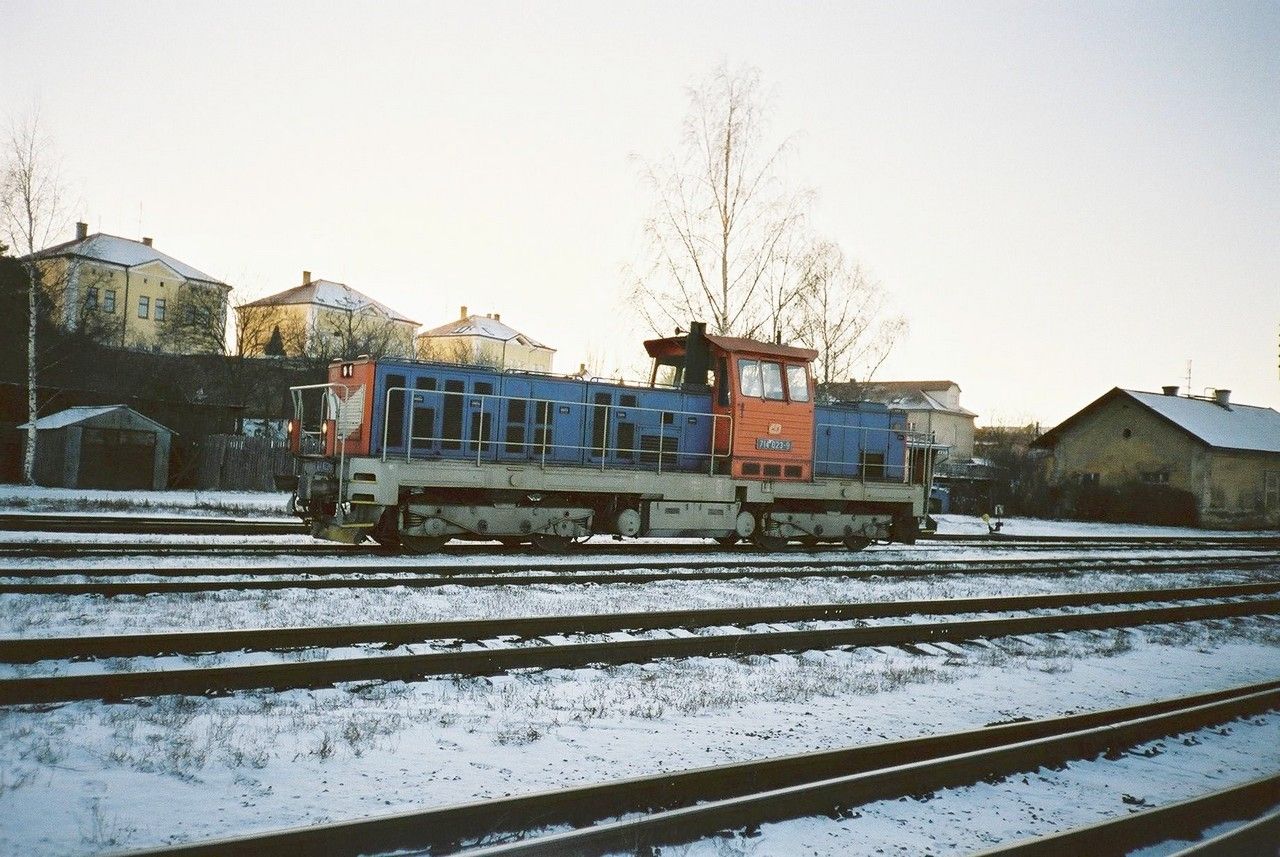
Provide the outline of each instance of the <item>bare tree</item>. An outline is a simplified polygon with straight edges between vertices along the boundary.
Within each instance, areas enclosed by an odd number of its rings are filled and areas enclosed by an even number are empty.
[[[38,293],[43,287],[41,270],[34,257],[35,252],[52,243],[52,237],[62,230],[66,219],[63,203],[64,190],[52,152],[52,144],[42,128],[38,110],[34,110],[25,120],[15,122],[4,142],[3,165],[0,169],[0,237],[19,254],[27,277],[28,299],[27,387],[28,395],[28,432],[23,464],[23,480],[33,485],[37,434],[35,424],[38,417],[36,339],[39,311]]]
[[[772,144],[765,139],[765,113],[758,70],[735,73],[722,64],[706,81],[690,89],[681,149],[666,162],[645,164],[643,175],[655,194],[654,210],[644,225],[650,252],[643,270],[634,275],[636,307],[655,331],[664,331],[693,319],[707,319],[711,332],[756,337],[773,321],[769,309],[789,292],[784,281],[791,268],[778,265],[780,253],[801,225],[809,193],[787,191],[777,174],[788,143]]]
[[[265,304],[250,300],[235,307],[235,354],[239,357],[271,356],[290,357],[302,357],[307,355],[308,339],[305,317],[279,305]]]
[[[221,288],[182,284],[171,299],[164,319],[158,327],[163,350],[179,353],[222,354],[227,352],[226,334],[227,310],[226,294]]]
[[[403,357],[412,356],[413,348],[412,333],[370,305],[348,301],[342,307],[326,307],[318,314],[308,340],[307,355],[317,359],[347,358],[361,355]]]
[[[819,241],[811,247],[802,262],[803,280],[794,321],[796,339],[819,353],[815,361],[815,373],[821,385],[858,376],[865,382],[873,376],[907,328],[906,319],[900,315],[886,315],[884,293],[880,285],[869,278],[858,263],[850,263],[836,244]]]

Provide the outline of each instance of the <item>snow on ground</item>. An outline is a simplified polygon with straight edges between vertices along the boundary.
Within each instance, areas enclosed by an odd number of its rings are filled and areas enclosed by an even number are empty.
[[[885,648],[743,659],[693,659],[599,669],[537,671],[488,679],[447,679],[280,693],[244,693],[217,699],[170,697],[134,704],[71,703],[46,710],[6,709],[0,716],[0,853],[75,854],[362,816],[733,761],[964,729],[1019,717],[1043,717],[1271,679],[1280,673],[1280,642],[1274,625],[1256,620],[1006,640],[993,644],[929,647],[930,655]],[[1241,726],[1228,732],[1259,737],[1250,754],[1206,732],[1201,746],[1220,781],[1237,781],[1280,766],[1274,730],[1254,733]],[[934,836],[951,837],[929,802],[913,823],[888,820],[877,825],[886,843],[921,854]],[[1110,802],[1122,792],[1153,797],[1152,779],[1129,773],[1105,794]],[[1040,815],[1055,823],[1077,787],[1066,787]],[[839,831],[841,844],[830,853],[861,853],[861,833]],[[744,843],[746,853],[796,853],[789,837],[779,850]],[[1023,829],[1027,812],[1011,809],[1005,825]],[[964,827],[972,835],[993,812],[985,809]],[[969,805],[981,806],[987,795],[979,787]],[[1199,773],[1206,765],[1198,761],[1184,770]]]
[[[725,854],[847,855],[851,853],[921,855],[964,854],[1119,817],[1139,809],[1178,802],[1274,773],[1280,766],[1280,714],[1273,713],[1142,745],[1115,761],[1100,759],[1070,762],[1063,770],[1041,769],[1001,780],[932,793],[925,798],[879,801],[860,806],[852,818],[835,820],[823,816],[762,825],[757,836],[708,839],[688,847],[660,849],[660,853],[696,857],[721,857]],[[1148,857],[1171,853],[1170,848],[1148,848],[1141,852]]]
[[[1276,537],[1280,531],[1233,531],[1152,525],[1028,518],[1005,517],[1000,520],[1002,525],[999,536],[1035,536],[1110,537],[1161,536],[1173,538],[1222,537]],[[931,516],[938,522],[937,532],[941,535],[988,535],[988,524],[979,517],[954,514],[940,514]]]
[[[128,513],[148,515],[193,512],[207,515],[248,514],[288,517],[289,492],[215,491],[168,490],[157,491],[76,489],[6,484],[0,484],[0,511],[47,512],[70,512],[75,511]]]
[[[214,590],[205,592],[116,597],[0,594],[0,637],[77,635],[311,625],[419,622],[448,619],[580,614],[692,608],[887,601],[1182,587],[1280,580],[1280,569],[1232,571],[1229,561],[1221,569],[1191,572],[1155,572],[1091,571],[1068,575],[944,574],[896,578],[891,572],[876,576],[714,580],[659,580],[654,582],[580,585],[528,583],[480,587],[463,586],[256,590]]]

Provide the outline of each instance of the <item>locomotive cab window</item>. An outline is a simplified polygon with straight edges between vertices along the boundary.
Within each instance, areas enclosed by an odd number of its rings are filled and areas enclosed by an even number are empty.
[[[743,359],[739,361],[740,383],[740,389],[743,396],[761,398],[763,393],[763,386],[761,378],[759,361]]]
[[[728,360],[723,356],[718,358],[717,365],[715,382],[717,390],[717,396],[718,404],[722,406],[728,406],[730,403],[730,390],[728,378],[729,373],[728,366]]]
[[[764,398],[770,400],[784,400],[784,393],[782,375],[782,369],[779,363],[772,362],[760,362],[760,368],[761,372]]]
[[[807,375],[805,367],[801,365],[788,364],[786,369],[789,397],[792,402],[807,402],[809,398],[809,392]]]

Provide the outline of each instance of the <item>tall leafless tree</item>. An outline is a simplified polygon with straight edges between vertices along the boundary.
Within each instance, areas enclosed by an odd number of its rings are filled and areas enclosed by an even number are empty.
[[[794,319],[796,339],[819,353],[815,361],[815,373],[821,385],[845,379],[870,380],[908,327],[904,316],[886,314],[884,290],[867,275],[858,263],[848,261],[839,247],[830,242],[818,242],[811,247],[801,264],[803,275]]]
[[[636,307],[655,331],[664,331],[693,319],[704,319],[713,333],[747,336],[771,335],[771,308],[789,293],[785,279],[791,269],[779,263],[779,254],[802,225],[809,193],[788,191],[779,177],[780,162],[788,148],[787,140],[775,145],[766,139],[765,112],[758,70],[734,72],[722,64],[705,81],[689,90],[689,109],[684,122],[682,144],[677,153],[665,161],[644,164],[643,175],[654,194],[654,208],[644,227],[650,250],[645,264],[634,274]]]
[[[28,341],[27,346],[28,430],[23,465],[23,480],[33,485],[37,435],[35,424],[38,416],[36,335],[39,310],[39,292],[42,287],[41,270],[33,256],[37,251],[51,244],[53,239],[65,226],[64,191],[50,140],[42,127],[38,110],[33,110],[26,118],[14,121],[5,140],[0,169],[0,236],[21,258],[28,284]]]

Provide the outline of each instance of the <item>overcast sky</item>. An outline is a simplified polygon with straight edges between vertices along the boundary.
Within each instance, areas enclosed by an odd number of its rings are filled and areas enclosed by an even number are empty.
[[[633,155],[657,159],[677,146],[688,86],[722,63],[760,68],[776,138],[798,134],[785,177],[817,190],[815,225],[875,274],[912,327],[878,378],[953,378],[982,423],[1057,422],[1114,386],[1149,390],[1184,381],[1190,358],[1193,388],[1231,387],[1235,401],[1280,407],[1280,3],[459,3],[68,3],[0,0],[0,120],[22,117],[37,102],[61,157],[64,175],[91,230],[154,239],[157,247],[230,283],[245,300],[299,285],[302,269],[358,288],[431,327],[455,317],[460,305],[491,313],[557,348],[556,369],[570,372],[591,354],[611,366],[635,362],[645,330],[625,318],[623,266],[642,254],[641,226],[649,204]]]

